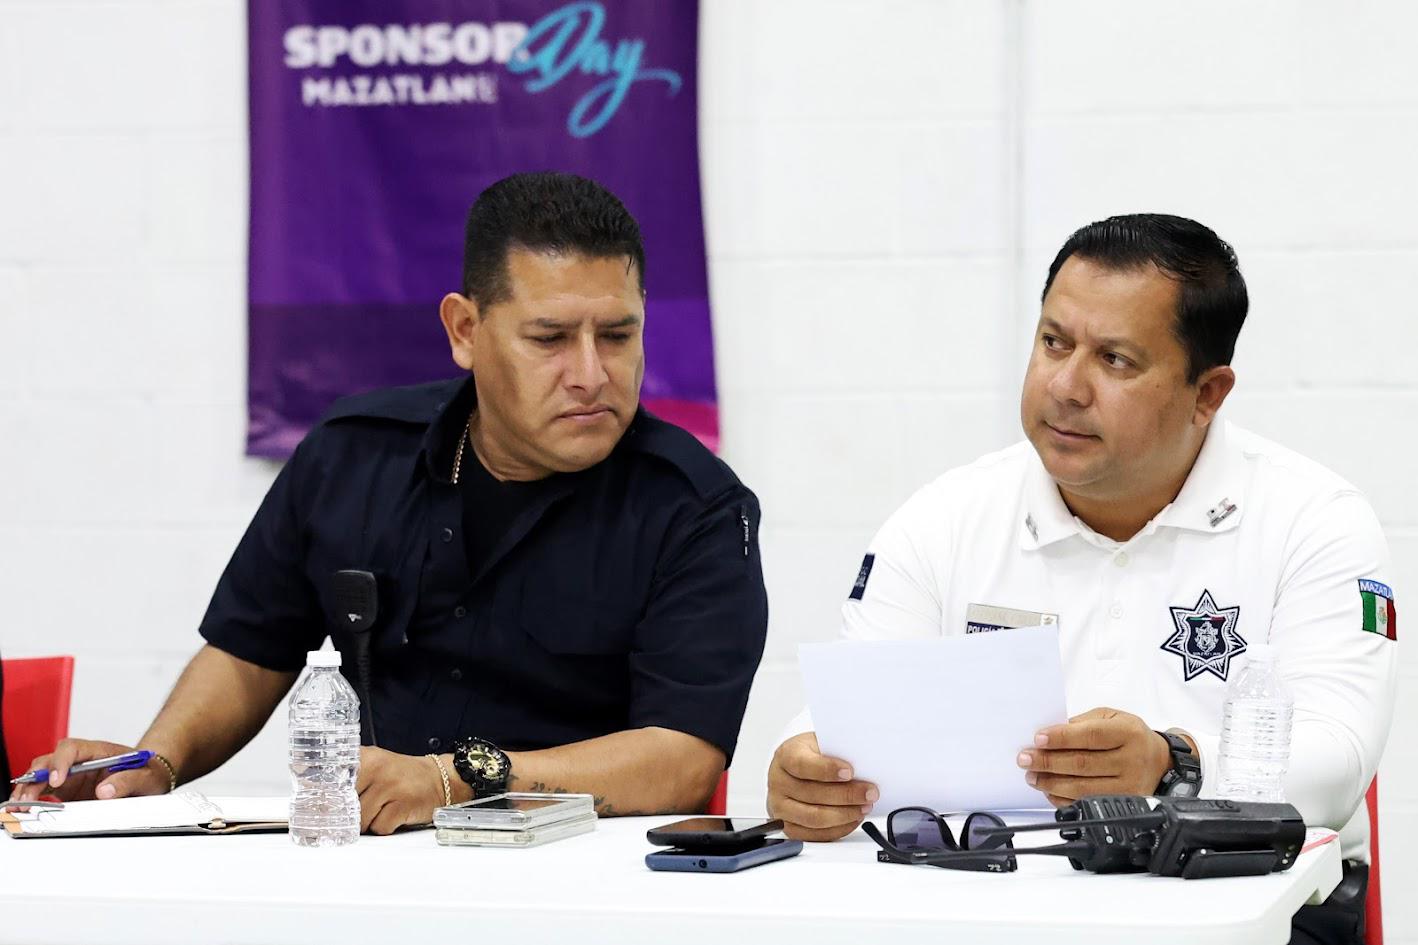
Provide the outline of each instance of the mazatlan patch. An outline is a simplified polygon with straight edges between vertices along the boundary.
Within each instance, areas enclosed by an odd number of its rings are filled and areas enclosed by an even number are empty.
[[[1358,583],[1362,606],[1362,630],[1397,641],[1395,598],[1392,589],[1383,583],[1368,579],[1360,579]]]
[[[1204,672],[1211,673],[1223,681],[1227,679],[1230,660],[1247,650],[1247,643],[1236,630],[1239,617],[1239,606],[1218,608],[1209,591],[1204,589],[1194,608],[1169,607],[1174,629],[1160,649],[1180,655],[1183,662],[1184,681],[1190,681]]]

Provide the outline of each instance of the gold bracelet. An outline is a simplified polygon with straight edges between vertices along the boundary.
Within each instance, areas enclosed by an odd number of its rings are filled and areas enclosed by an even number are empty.
[[[433,761],[437,768],[441,779],[444,796],[444,806],[450,806],[452,803],[450,779],[446,770],[440,758],[434,754],[429,754],[425,756]]]
[[[152,759],[157,761],[165,768],[169,778],[169,793],[175,791],[178,782],[174,767],[169,760],[162,755],[156,752],[152,752]]]

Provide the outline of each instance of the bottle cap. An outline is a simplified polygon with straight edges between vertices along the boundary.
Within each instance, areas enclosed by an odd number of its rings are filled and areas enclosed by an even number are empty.
[[[1270,644],[1257,644],[1249,644],[1245,652],[1247,657],[1253,661],[1272,662],[1277,659],[1277,655],[1274,646]]]
[[[342,663],[341,653],[337,650],[320,650],[309,652],[307,656],[307,667],[340,667]]]

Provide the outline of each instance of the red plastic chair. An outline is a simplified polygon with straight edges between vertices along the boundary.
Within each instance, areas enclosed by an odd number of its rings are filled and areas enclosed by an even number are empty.
[[[1382,945],[1383,938],[1381,898],[1377,776],[1366,793],[1366,799],[1370,828],[1370,867],[1365,907],[1365,937],[1366,945]]]
[[[74,659],[71,655],[39,658],[5,659],[3,663],[4,688],[3,701],[4,736],[10,769],[16,776],[28,770],[34,757],[50,752],[68,733]]]
[[[727,771],[722,774],[716,789],[709,802],[706,811],[708,815],[724,816],[726,812],[726,806],[728,782],[728,775]]]

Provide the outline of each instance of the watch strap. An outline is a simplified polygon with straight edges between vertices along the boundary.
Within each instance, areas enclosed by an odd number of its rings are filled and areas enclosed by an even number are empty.
[[[1170,755],[1170,765],[1164,772],[1155,793],[1160,796],[1199,796],[1202,784],[1202,775],[1200,759],[1187,740],[1174,730],[1156,732],[1167,742]]]

